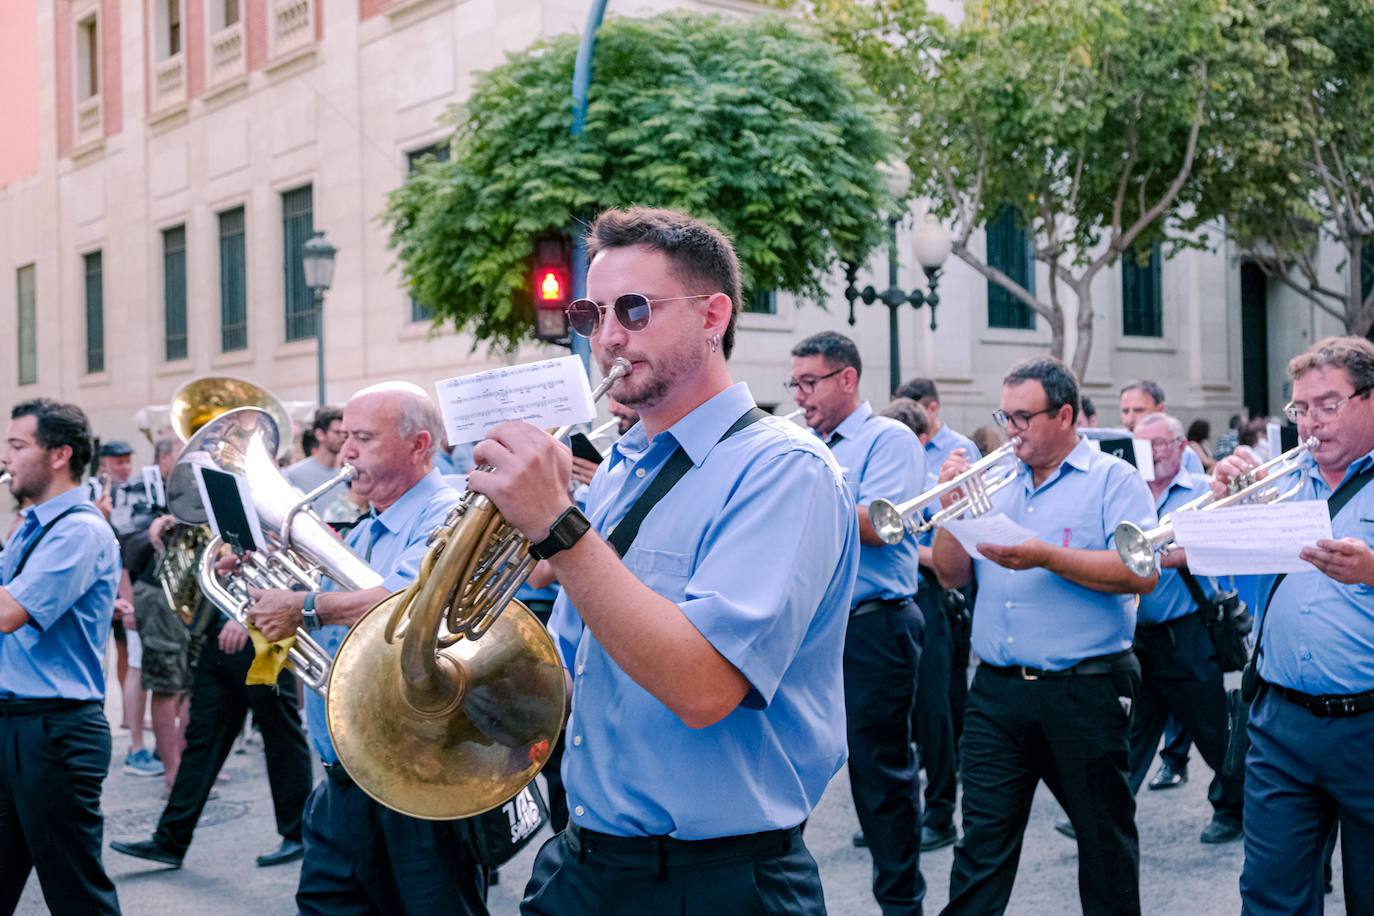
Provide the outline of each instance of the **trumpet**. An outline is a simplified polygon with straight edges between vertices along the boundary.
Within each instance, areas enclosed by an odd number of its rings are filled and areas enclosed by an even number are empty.
[[[805,412],[805,408],[798,408],[784,415],[780,415],[779,419],[790,421],[797,421],[800,416]]]
[[[1179,507],[1161,520],[1161,524],[1147,532],[1129,520],[1122,522],[1115,528],[1115,542],[1117,551],[1126,567],[1137,576],[1147,577],[1158,569],[1156,554],[1164,555],[1176,548],[1172,515],[1178,512],[1197,510],[1210,511],[1240,504],[1262,505],[1289,500],[1302,489],[1302,480],[1285,490],[1277,482],[1282,478],[1300,471],[1298,456],[1318,445],[1317,437],[1310,437],[1297,446],[1232,479],[1226,496],[1218,496],[1210,491]]]
[[[1014,456],[1014,451],[1021,441],[1018,437],[1011,440],[975,463],[959,475],[901,504],[881,498],[874,500],[868,507],[869,521],[880,538],[889,545],[900,543],[908,532],[918,536],[967,512],[977,518],[991,510],[990,496],[1010,483],[1017,473],[1014,460],[1004,468],[995,468]],[[921,510],[960,488],[964,493],[956,502],[938,511],[928,520],[919,520]]]

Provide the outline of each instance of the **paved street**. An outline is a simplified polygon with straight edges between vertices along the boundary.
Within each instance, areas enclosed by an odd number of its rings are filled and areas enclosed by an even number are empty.
[[[105,863],[116,883],[124,912],[133,916],[171,914],[205,916],[269,916],[292,913],[298,865],[258,869],[253,858],[277,843],[261,748],[256,746],[230,756],[217,796],[209,802],[182,869],[173,871],[105,849]],[[1237,881],[1243,855],[1240,842],[1220,847],[1202,846],[1196,837],[1211,815],[1205,799],[1205,769],[1194,753],[1190,782],[1178,790],[1141,793],[1138,819],[1141,835],[1142,903],[1146,914],[1234,914],[1239,912]],[[869,894],[869,855],[851,845],[850,836],[857,827],[844,772],[833,781],[809,826],[806,838],[820,865],[829,911],[837,916],[877,916],[879,910]],[[1018,881],[1008,913],[1026,916],[1054,916],[1078,911],[1075,846],[1051,829],[1059,813],[1051,796],[1042,787],[1031,816]],[[113,771],[105,783],[106,838],[148,838],[162,809],[162,779],[133,777],[121,771],[129,733],[116,730]],[[504,869],[489,898],[494,916],[513,915],[536,848],[547,833]],[[946,900],[952,851],[948,848],[923,856],[923,871],[929,884],[926,913],[935,914]],[[25,916],[45,913],[36,879],[32,878],[17,912]],[[1337,892],[1327,898],[1327,913],[1343,913],[1337,854]],[[118,701],[112,700],[108,708],[111,719],[118,722]]]

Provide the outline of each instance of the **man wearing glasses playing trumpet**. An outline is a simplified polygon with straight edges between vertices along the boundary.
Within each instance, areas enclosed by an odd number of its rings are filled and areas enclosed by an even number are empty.
[[[1333,540],[1323,540],[1299,554],[1316,568],[1262,583],[1259,594],[1266,596],[1254,658],[1260,686],[1249,717],[1244,809],[1245,864],[1239,884],[1245,914],[1321,913],[1322,906],[1322,845],[1337,818],[1340,822],[1346,903],[1349,913],[1374,913],[1374,782],[1369,777],[1369,761],[1374,758],[1374,541],[1374,489],[1364,485],[1374,472],[1374,345],[1359,337],[1325,338],[1289,363],[1293,399],[1284,411],[1297,425],[1301,442],[1316,436],[1317,445],[1298,458],[1304,482],[1295,498],[1344,502],[1332,518]],[[1235,454],[1218,462],[1213,479],[1213,491],[1222,492],[1234,477],[1255,464]]]
[[[964,839],[955,849],[947,914],[1001,914],[1009,900],[1035,787],[1043,779],[1076,827],[1079,849],[1079,890],[1085,914],[1139,914],[1138,853],[1133,796],[1126,781],[1130,711],[1140,686],[1140,669],[1131,651],[1135,618],[1133,595],[1151,591],[1158,575],[1141,578],[1128,571],[1113,547],[1113,530],[1120,521],[1151,522],[1156,516],[1143,478],[1126,462],[1095,451],[1077,437],[1078,383],[1059,360],[1044,356],[1021,362],[1006,377],[996,418],[1016,444],[1016,477],[991,496],[992,507],[1036,536],[1012,547],[980,543],[972,557],[948,531],[938,528],[933,546],[933,561],[941,584],[950,589],[978,579],[971,644],[981,660],[970,691],[962,740]],[[958,451],[943,464],[940,481],[951,480],[970,466]]]
[[[589,230],[588,297],[569,306],[570,327],[588,338],[603,372],[620,357],[632,367],[609,394],[640,413],[640,423],[615,444],[589,487],[586,518],[571,505],[567,490],[571,454],[544,432],[523,422],[498,424],[475,449],[476,460],[493,468],[470,479],[527,538],[563,587],[550,624],[574,684],[562,771],[572,817],[567,828],[540,849],[521,909],[526,914],[594,913],[605,916],[676,912],[823,914],[820,876],[799,830],[846,757],[841,656],[859,549],[855,508],[835,461],[824,445],[792,423],[757,414],[746,386],[733,383],[727,367],[740,301],[739,264],[726,238],[693,218],[672,211],[637,209],[604,213]],[[663,495],[632,532],[646,493]],[[681,472],[681,484],[662,491],[669,470]]]

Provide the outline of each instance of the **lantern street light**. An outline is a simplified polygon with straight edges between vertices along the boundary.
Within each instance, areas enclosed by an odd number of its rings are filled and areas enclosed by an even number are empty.
[[[314,231],[311,237],[302,247],[303,270],[306,284],[314,295],[316,309],[315,314],[317,353],[317,373],[318,405],[322,407],[326,405],[325,382],[325,366],[323,306],[324,294],[331,287],[337,249],[325,239],[323,231]]]

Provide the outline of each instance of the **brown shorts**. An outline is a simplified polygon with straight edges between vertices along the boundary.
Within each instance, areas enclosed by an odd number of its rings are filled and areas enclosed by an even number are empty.
[[[143,649],[141,679],[143,689],[163,693],[177,693],[187,691],[191,687],[190,633],[177,615],[170,609],[160,586],[137,580],[133,585],[135,617]]]

